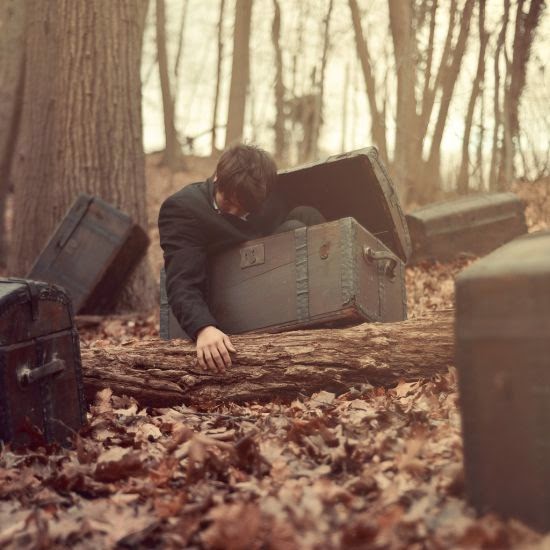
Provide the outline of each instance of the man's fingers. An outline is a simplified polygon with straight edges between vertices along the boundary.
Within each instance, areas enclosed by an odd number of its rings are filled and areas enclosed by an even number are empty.
[[[211,354],[213,361],[214,362],[216,366],[216,370],[220,372],[224,372],[225,368],[225,362],[217,348],[213,347],[211,350]]]
[[[199,367],[203,370],[207,370],[207,366],[204,360],[204,352],[202,349],[198,349],[197,352],[197,360]]]
[[[228,337],[227,336],[224,338],[224,342],[225,346],[229,352],[237,353],[235,348]]]
[[[225,342],[221,342],[218,346],[219,355],[220,354],[226,368],[231,366],[231,358],[229,354],[229,352],[225,344]]]
[[[204,355],[206,366],[207,364],[207,369],[205,370],[209,370],[217,373],[218,369],[212,357],[210,350],[207,347],[204,351]]]

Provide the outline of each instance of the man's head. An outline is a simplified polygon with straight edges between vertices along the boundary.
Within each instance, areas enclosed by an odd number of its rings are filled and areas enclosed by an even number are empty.
[[[217,164],[215,176],[216,186],[216,199],[221,210],[225,212],[237,215],[241,215],[257,210],[265,200],[276,179],[276,165],[272,157],[265,151],[258,147],[251,145],[238,144],[227,149],[221,156]]]

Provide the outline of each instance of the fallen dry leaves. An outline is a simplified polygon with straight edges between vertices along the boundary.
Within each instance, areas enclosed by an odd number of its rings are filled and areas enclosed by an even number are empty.
[[[366,548],[549,548],[550,538],[535,533],[519,522],[486,515],[477,519],[465,501],[459,416],[455,372],[434,379],[399,384],[390,391],[365,385],[338,397],[325,391],[288,404],[223,405],[200,410],[183,407],[143,410],[134,400],[102,390],[89,410],[88,424],[74,439],[73,449],[47,447],[37,442],[33,448],[18,453],[6,445],[0,449],[0,549],[68,547],[76,549],[127,548],[287,549]],[[472,260],[458,260],[451,264],[424,264],[406,271],[410,316],[418,316],[429,310],[453,308],[453,277]],[[158,333],[157,315],[79,319],[83,341],[120,342]],[[541,212],[548,207],[545,189],[528,189],[539,199],[531,201],[527,216],[532,230],[544,225]]]

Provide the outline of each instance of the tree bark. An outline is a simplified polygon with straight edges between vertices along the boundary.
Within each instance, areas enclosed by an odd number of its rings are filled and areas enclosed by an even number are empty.
[[[161,88],[163,111],[163,117],[165,133],[165,148],[162,160],[162,164],[174,171],[183,168],[183,156],[181,146],[175,125],[175,98],[172,92],[170,81],[168,60],[166,42],[166,33],[165,0],[156,0],[156,37],[158,57],[159,76]]]
[[[7,259],[7,232],[5,215],[7,195],[11,184],[10,172],[13,161],[22,105],[24,74],[25,22],[25,11],[26,3],[22,0],[4,0],[0,5],[0,268],[6,267]]]
[[[220,88],[222,80],[223,45],[223,24],[224,18],[225,0],[220,0],[218,25],[217,50],[217,58],[216,81],[212,120],[211,141],[211,155],[215,156],[218,151],[216,143],[217,141],[217,123],[219,102]]]
[[[377,86],[372,66],[367,42],[364,36],[361,23],[361,19],[357,0],[349,0],[349,3],[354,31],[357,53],[359,59],[361,64],[369,106],[371,118],[371,132],[373,141],[378,148],[383,161],[387,163],[389,158],[387,149],[385,121],[382,114],[377,105],[376,98]]]
[[[274,51],[275,61],[275,85],[274,89],[275,97],[275,120],[274,124],[275,138],[275,157],[277,161],[283,160],[286,155],[286,139],[285,122],[286,120],[284,108],[285,98],[285,92],[283,62],[282,49],[280,43],[281,19],[281,10],[278,0],[273,0],[274,14],[271,37]]]
[[[479,2],[478,7],[479,10],[478,21],[480,46],[479,51],[477,68],[467,109],[462,147],[462,160],[457,182],[457,191],[461,194],[466,194],[469,190],[469,172],[470,158],[469,154],[470,138],[474,115],[475,105],[480,92],[481,86],[485,73],[485,51],[489,38],[489,34],[485,28],[485,2]]]
[[[443,312],[427,317],[389,324],[363,324],[352,328],[297,331],[278,334],[255,334],[231,336],[238,353],[232,367],[223,375],[202,372],[196,366],[194,345],[186,342],[153,340],[132,342],[125,345],[106,346],[101,343],[82,349],[84,383],[87,395],[91,399],[96,391],[109,387],[116,393],[133,396],[144,405],[157,406],[170,406],[182,403],[197,403],[230,401],[243,402],[247,401],[288,400],[301,394],[324,390],[340,393],[360,384],[370,383],[374,385],[390,386],[402,379],[409,381],[429,377],[446,371],[453,361],[453,312]]]
[[[247,91],[249,82],[249,46],[252,9],[252,0],[236,0],[234,38],[232,62],[232,67],[225,146],[242,141],[243,137]]]
[[[421,137],[417,132],[418,122],[416,112],[416,100],[415,96],[416,84],[416,39],[413,29],[413,14],[411,2],[398,0],[389,0],[389,9],[390,25],[394,49],[397,80],[397,98],[395,144],[393,166],[397,179],[401,186],[401,198],[403,203],[407,201],[407,191],[415,186],[415,175],[411,168],[417,161],[417,152],[423,148],[417,143]]]
[[[27,16],[26,79],[23,108],[14,174],[15,198],[15,224],[9,266],[13,274],[24,276],[56,226],[78,194],[83,191],[100,197],[130,214],[142,227],[147,228],[144,157],[142,142],[140,66],[144,12],[148,3],[142,0],[98,0],[91,2],[84,0],[29,0]],[[148,309],[153,306],[156,289],[148,263],[144,260],[134,273],[121,297],[118,309]]]

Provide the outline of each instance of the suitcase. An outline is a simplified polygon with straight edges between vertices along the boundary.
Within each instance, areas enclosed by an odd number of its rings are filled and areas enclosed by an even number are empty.
[[[523,202],[513,193],[493,193],[462,198],[428,205],[407,215],[407,221],[412,242],[413,252],[410,263],[417,263],[424,260],[450,261],[462,253],[480,256],[488,253],[514,238],[527,232]]]
[[[302,204],[316,207],[330,222],[316,226],[254,240],[215,255],[210,259],[207,298],[209,306],[221,329],[229,333],[260,331],[277,331],[364,321],[392,322],[406,319],[406,302],[404,278],[404,264],[410,252],[410,242],[406,224],[394,187],[378,159],[376,149],[368,148],[277,174],[278,184],[290,208]],[[168,339],[186,336],[170,310],[162,279],[161,284],[161,337]]]
[[[41,431],[46,441],[64,444],[85,422],[85,405],[82,382],[80,352],[78,334],[74,327],[72,308],[69,298],[61,288],[40,282],[16,279],[0,279],[0,439],[15,446],[23,446],[32,442],[32,431],[37,428]]]
[[[489,509],[507,517],[516,517],[538,529],[550,530],[550,230],[518,238],[495,251],[466,269],[456,280],[456,360],[463,425],[464,455],[467,494],[470,501],[481,514]]]
[[[129,216],[99,198],[81,194],[71,207],[28,273],[27,278],[56,284],[65,288],[71,298],[76,313],[105,313],[111,310],[122,287],[147,250],[149,239],[144,230],[133,222]]]

